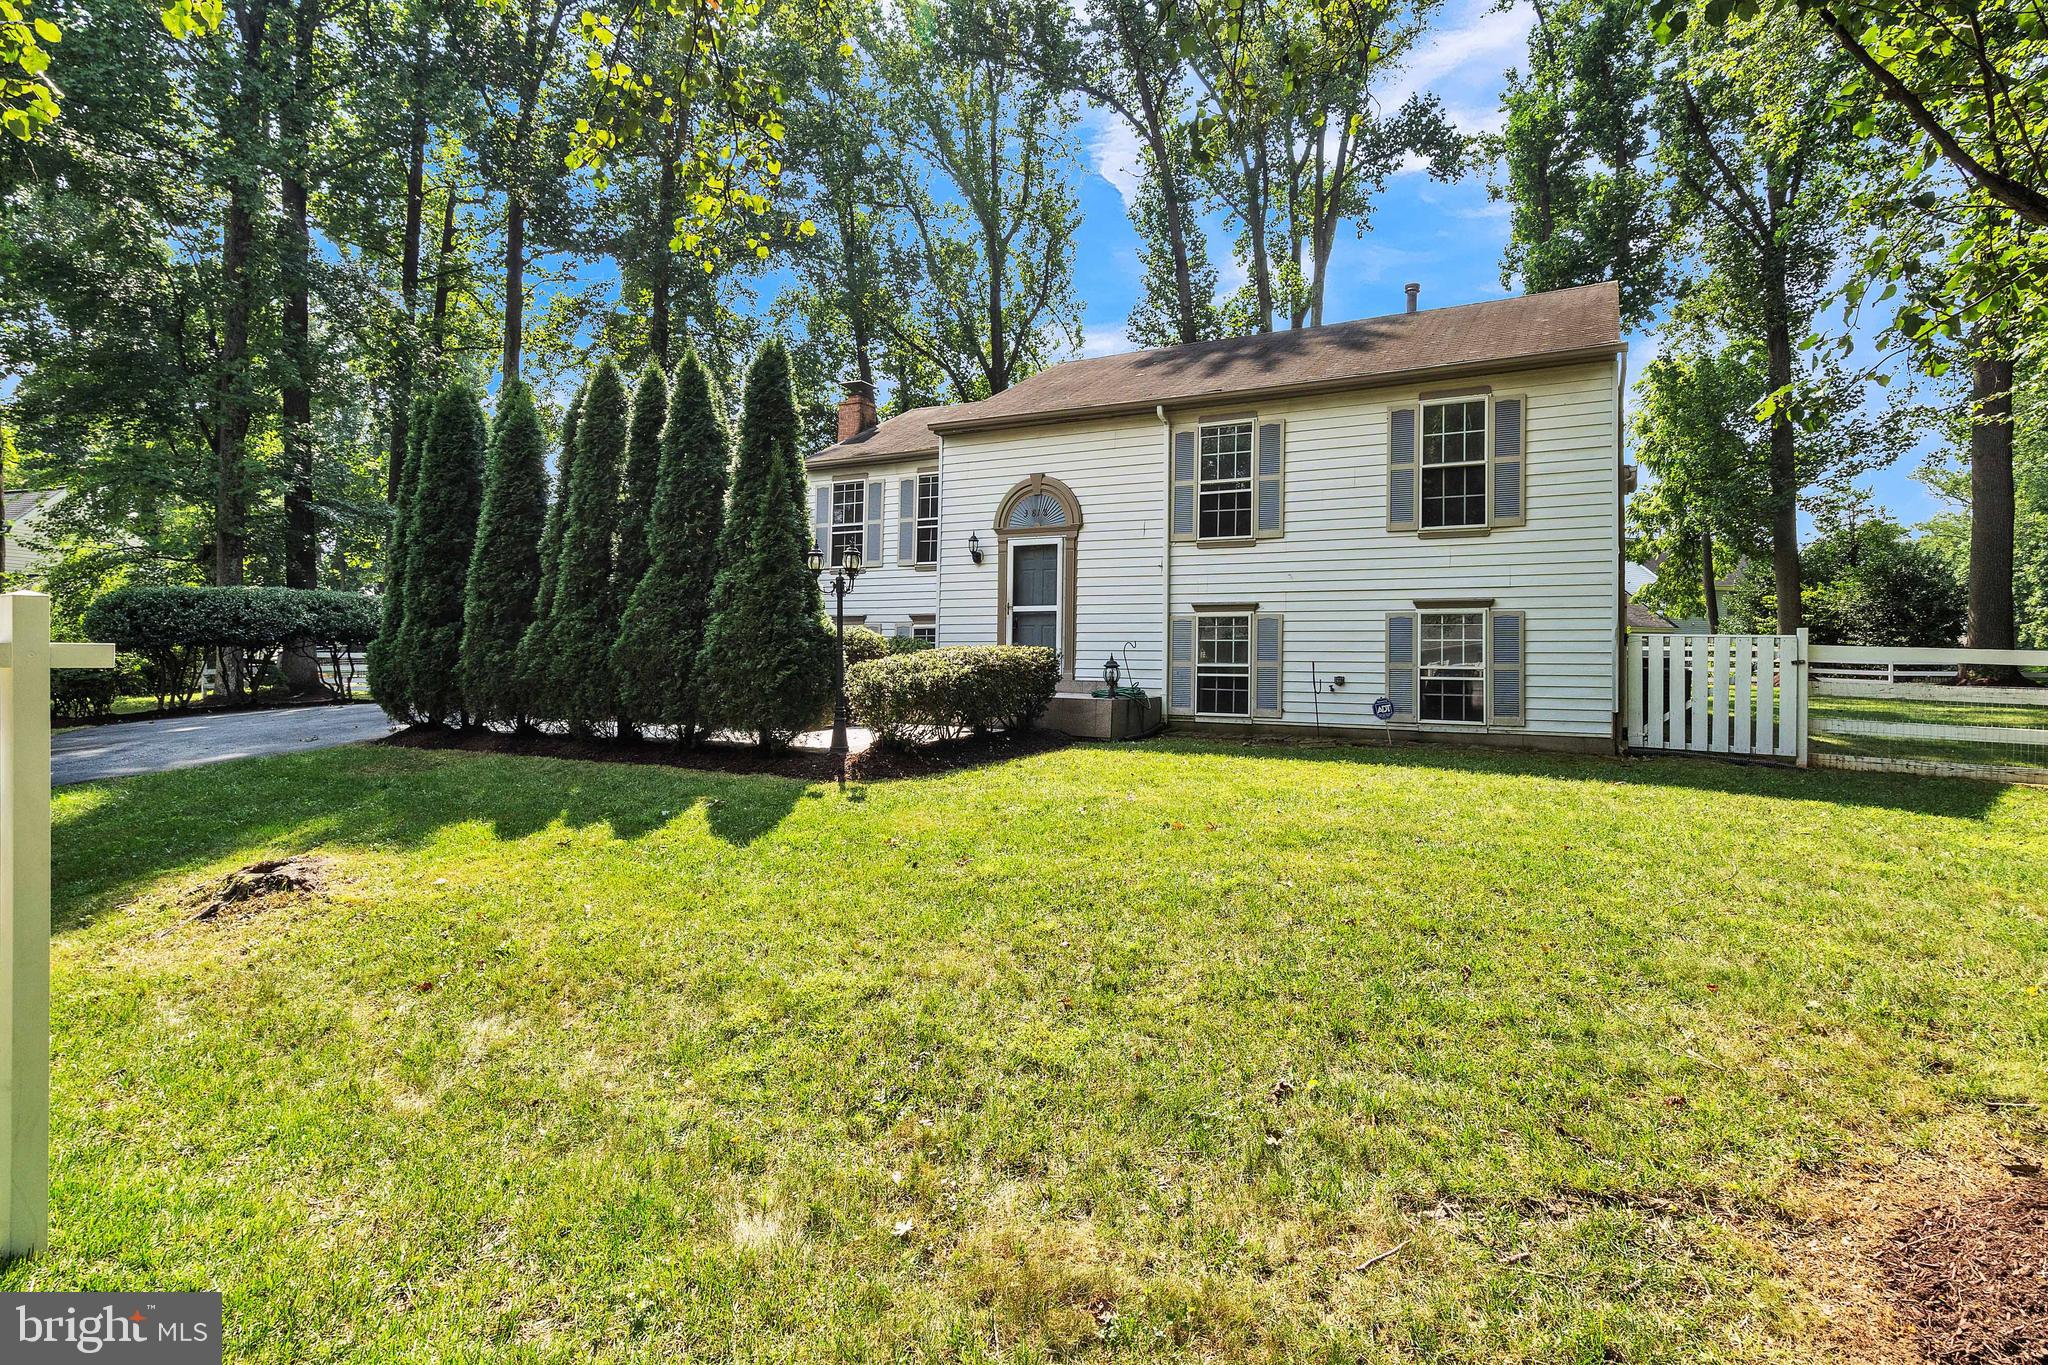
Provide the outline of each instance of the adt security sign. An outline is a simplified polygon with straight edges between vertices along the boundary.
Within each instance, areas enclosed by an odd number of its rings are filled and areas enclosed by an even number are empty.
[[[1394,704],[1390,698],[1383,696],[1375,699],[1372,704],[1372,714],[1378,720],[1384,722],[1389,721],[1394,717],[1395,711]]]

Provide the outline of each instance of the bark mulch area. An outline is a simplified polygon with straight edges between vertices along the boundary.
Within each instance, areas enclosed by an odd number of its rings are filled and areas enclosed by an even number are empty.
[[[1918,1329],[1920,1348],[1929,1360],[1948,1363],[1977,1362],[2048,1364],[2048,1182],[2035,1169],[2032,1174],[1976,1194],[1956,1205],[1933,1208],[1916,1216],[1895,1232],[1878,1259],[1902,1317]]]
[[[714,742],[693,750],[657,740],[578,739],[558,734],[516,735],[493,731],[451,731],[410,727],[380,742],[399,747],[663,766],[736,774],[766,774],[814,783],[833,780],[831,756],[823,751],[790,749],[770,754],[755,746]],[[1076,741],[1056,732],[1038,728],[1020,735],[993,735],[938,742],[903,751],[876,747],[848,758],[848,781],[869,782],[929,776],[979,767],[1066,747]]]

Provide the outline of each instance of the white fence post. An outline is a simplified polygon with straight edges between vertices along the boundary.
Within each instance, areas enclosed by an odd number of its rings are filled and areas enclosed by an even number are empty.
[[[1808,629],[1803,626],[1798,629],[1796,637],[1796,656],[1791,676],[1796,680],[1793,689],[1794,698],[1791,704],[1791,722],[1794,726],[1797,739],[1796,764],[1803,768],[1809,766],[1809,736],[1808,713],[1809,692],[1808,681],[1811,665],[1809,635]]]

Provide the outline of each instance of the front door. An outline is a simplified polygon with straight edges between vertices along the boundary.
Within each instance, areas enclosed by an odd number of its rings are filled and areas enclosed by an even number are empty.
[[[1057,540],[1010,542],[1010,601],[1008,631],[1010,644],[1040,646],[1059,651],[1061,638],[1061,542]]]

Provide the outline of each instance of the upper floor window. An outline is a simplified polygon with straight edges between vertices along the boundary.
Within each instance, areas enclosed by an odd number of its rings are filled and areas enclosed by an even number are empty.
[[[860,481],[833,483],[831,495],[832,519],[830,542],[830,564],[840,566],[849,550],[865,557],[866,511],[866,484]]]
[[[1487,524],[1487,400],[1479,398],[1429,402],[1421,408],[1421,529],[1484,528]]]
[[[1246,421],[1210,424],[1200,427],[1197,493],[1197,538],[1202,540],[1250,538],[1253,534],[1253,422]]]
[[[920,473],[917,478],[915,514],[914,563],[921,565],[936,563],[938,558],[939,534],[939,474],[935,473]]]

